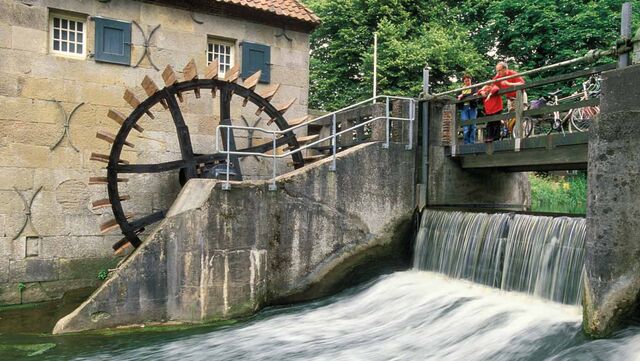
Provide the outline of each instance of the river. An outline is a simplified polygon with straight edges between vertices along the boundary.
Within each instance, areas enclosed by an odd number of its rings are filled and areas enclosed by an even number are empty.
[[[29,333],[18,324],[2,328],[12,314],[0,311],[0,360],[26,359],[43,360],[378,360],[496,361],[541,360],[593,361],[598,360],[640,361],[640,327],[628,327],[603,340],[590,340],[582,333],[581,286],[584,252],[584,219],[567,217],[554,218],[520,215],[425,211],[416,241],[413,269],[381,276],[328,298],[297,305],[267,308],[251,318],[234,324],[167,329],[143,329],[59,336]],[[42,314],[40,331],[49,331],[53,325],[44,325],[46,317]]]

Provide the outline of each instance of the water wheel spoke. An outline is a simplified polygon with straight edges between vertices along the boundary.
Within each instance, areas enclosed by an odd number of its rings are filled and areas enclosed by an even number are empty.
[[[186,162],[185,160],[181,160],[151,164],[119,164],[116,168],[117,173],[159,173],[195,166],[196,164],[211,163],[224,159],[224,155],[220,154],[207,154],[205,155],[200,155],[194,156],[192,162]]]
[[[131,228],[136,229],[140,229],[157,222],[165,218],[167,210],[161,210],[148,215],[144,217],[131,222],[130,223]]]

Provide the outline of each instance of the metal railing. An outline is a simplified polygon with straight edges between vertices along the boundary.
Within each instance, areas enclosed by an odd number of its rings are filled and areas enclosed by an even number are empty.
[[[382,148],[389,148],[390,142],[390,121],[409,121],[408,136],[408,143],[405,147],[406,150],[411,150],[413,146],[413,133],[415,117],[415,106],[416,102],[414,98],[394,96],[388,96],[380,95],[360,102],[291,127],[284,130],[272,130],[256,127],[232,125],[219,125],[216,130],[216,152],[227,155],[226,164],[226,182],[221,186],[223,190],[230,190],[230,155],[238,155],[264,157],[272,157],[272,176],[269,190],[275,191],[277,189],[275,180],[277,176],[277,159],[288,157],[319,144],[330,140],[332,148],[332,163],[329,171],[336,171],[337,137],[354,131],[380,120],[386,120],[385,129],[385,141]],[[273,146],[271,155],[257,152],[235,151],[220,149],[221,129],[234,130],[256,131],[271,135]],[[326,118],[331,118],[332,131],[330,135],[304,145],[293,150],[277,154],[277,137],[311,124],[315,124]],[[385,107],[384,116],[378,116],[343,130],[337,132],[337,115],[348,110],[354,109],[363,105],[367,105],[380,99],[384,100]],[[409,101],[409,108],[408,117],[392,117],[390,108],[392,100]],[[226,144],[230,144],[230,137],[231,131],[226,131]]]

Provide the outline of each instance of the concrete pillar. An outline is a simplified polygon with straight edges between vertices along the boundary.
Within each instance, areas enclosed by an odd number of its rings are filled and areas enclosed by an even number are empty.
[[[445,154],[446,146],[454,143],[456,135],[455,126],[443,124],[443,119],[454,118],[452,114],[446,112],[452,112],[456,109],[444,102],[433,101],[430,107],[429,136],[429,164],[427,206],[436,206],[482,207],[519,210],[523,210],[530,206],[530,186],[526,173],[509,173],[493,170],[464,170],[455,158],[450,157]],[[447,132],[447,128],[450,129],[450,137],[442,136]]]
[[[603,75],[601,106],[601,113],[590,129],[588,180],[587,232],[585,255],[585,266],[586,270],[584,308],[584,330],[593,337],[605,337],[615,330],[629,315],[638,314],[640,287],[640,107],[637,90],[640,83],[640,64],[608,72]]]

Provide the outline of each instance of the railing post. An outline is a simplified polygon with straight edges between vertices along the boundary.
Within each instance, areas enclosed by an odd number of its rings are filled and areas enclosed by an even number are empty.
[[[413,136],[413,125],[415,117],[415,104],[413,99],[410,99],[409,104],[409,124],[408,139],[408,143],[405,147],[406,150],[411,150],[412,148]]]
[[[632,25],[631,23],[632,11],[632,7],[631,2],[626,2],[622,4],[621,19],[621,39],[626,40],[631,38]],[[618,68],[625,67],[631,65],[630,57],[630,53],[619,54]]]
[[[390,122],[389,118],[390,114],[390,103],[388,95],[386,98],[385,105],[386,128],[386,141],[384,145],[383,143],[383,148],[389,148],[390,144]]]
[[[225,190],[230,190],[230,150],[228,149],[224,149],[227,153],[226,166],[226,182],[222,185],[222,189]],[[230,135],[231,131],[227,130],[227,143],[226,141],[227,147],[228,147],[230,140]]]
[[[267,188],[271,191],[275,191],[277,189],[276,182],[276,166],[277,168],[276,162],[277,158],[276,157],[276,133],[272,131],[272,135],[273,139],[272,141],[273,147],[273,154],[272,161],[273,159],[272,169],[273,173],[272,174],[272,181]]]
[[[332,139],[331,137],[332,143],[332,163],[329,168],[330,171],[335,172],[336,170],[336,165],[337,141],[336,132],[337,134],[336,128],[337,130],[336,121],[336,114],[334,113],[332,117]]]
[[[521,147],[521,139],[523,135],[524,131],[522,127],[523,115],[524,110],[523,95],[523,90],[518,90],[516,93],[515,118],[516,122],[512,131],[515,136],[515,142],[514,151],[519,152]]]

